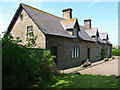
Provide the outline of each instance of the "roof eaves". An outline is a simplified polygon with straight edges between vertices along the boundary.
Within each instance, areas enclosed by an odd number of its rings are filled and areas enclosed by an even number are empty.
[[[70,38],[75,38],[73,36],[69,37],[70,36],[64,36],[52,34],[45,34],[48,35],[57,36],[61,37]]]
[[[93,40],[87,40],[83,39],[84,41],[93,42],[95,43],[96,41],[95,40],[91,41]]]

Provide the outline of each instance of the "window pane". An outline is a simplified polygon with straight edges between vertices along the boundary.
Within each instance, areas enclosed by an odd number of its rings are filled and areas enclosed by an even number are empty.
[[[74,45],[74,57],[76,57],[76,47]]]
[[[77,53],[76,46],[75,47],[75,58],[76,56],[77,58],[77,54],[76,51]]]
[[[80,56],[80,48],[77,48],[77,46],[74,46],[72,49],[72,58],[75,58]]]
[[[33,32],[33,26],[28,26],[27,29],[28,33],[31,32]]]
[[[74,56],[74,48],[72,48],[72,59]]]
[[[78,49],[77,47],[77,57],[79,57],[79,56],[78,53],[79,55]]]
[[[32,38],[33,36],[33,26],[31,25],[32,26],[27,26],[27,34],[28,38]]]
[[[79,57],[80,51],[79,50],[81,49],[77,48],[77,57]]]
[[[73,31],[73,36],[76,37],[77,37],[77,29],[75,27]]]

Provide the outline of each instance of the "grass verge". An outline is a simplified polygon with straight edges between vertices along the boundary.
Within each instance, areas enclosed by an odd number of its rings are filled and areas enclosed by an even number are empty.
[[[118,80],[120,79],[116,79],[116,78],[115,76],[111,76],[97,75],[91,75],[81,74],[83,75],[77,74],[61,74],[63,75],[58,75],[53,77],[53,80],[47,82],[43,85],[42,86],[45,88],[118,88]],[[39,86],[37,87],[41,87],[41,85],[37,85]]]

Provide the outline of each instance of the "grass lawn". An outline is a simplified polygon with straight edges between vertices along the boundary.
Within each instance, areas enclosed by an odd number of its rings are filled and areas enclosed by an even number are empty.
[[[83,75],[75,74],[62,74],[64,75],[54,76],[54,79],[53,80],[46,83],[45,82],[45,86],[43,84],[42,86],[47,88],[52,88],[50,87],[57,88],[118,88],[118,78],[117,80],[114,76],[110,76],[96,75],[89,75],[81,74]],[[41,85],[37,85],[39,86],[41,87]]]

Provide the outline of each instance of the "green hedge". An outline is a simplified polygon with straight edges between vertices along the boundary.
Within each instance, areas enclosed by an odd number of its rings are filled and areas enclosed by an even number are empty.
[[[46,81],[51,79],[55,69],[55,64],[53,60],[54,57],[52,56],[51,55],[50,51],[44,50],[46,51],[40,51],[38,52],[34,49],[29,49],[24,46],[18,44],[6,38],[2,40],[2,82],[3,88],[19,88],[32,87],[33,83],[35,83],[34,84],[38,82],[41,83],[45,83]]]
[[[112,49],[112,55],[115,56],[120,56],[120,49]]]

